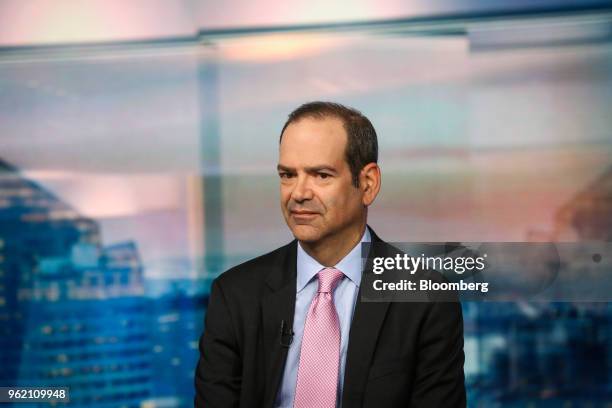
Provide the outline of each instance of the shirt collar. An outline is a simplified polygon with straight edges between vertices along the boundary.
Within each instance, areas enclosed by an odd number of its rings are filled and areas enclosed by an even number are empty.
[[[362,271],[361,244],[365,242],[371,242],[371,236],[367,225],[359,243],[341,260],[333,267],[343,272],[359,288]],[[299,292],[316,276],[319,271],[326,268],[307,253],[298,242],[297,249],[297,292]]]

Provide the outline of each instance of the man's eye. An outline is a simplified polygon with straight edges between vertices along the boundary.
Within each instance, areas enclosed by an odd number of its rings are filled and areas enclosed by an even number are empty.
[[[291,178],[293,175],[289,173],[279,173],[280,178]]]
[[[328,179],[326,178],[330,177],[330,175],[326,173],[320,173],[318,174],[321,179]]]

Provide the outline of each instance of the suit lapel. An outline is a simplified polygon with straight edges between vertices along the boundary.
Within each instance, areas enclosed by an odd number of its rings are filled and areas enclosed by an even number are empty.
[[[297,259],[297,240],[286,246],[284,257],[277,265],[272,265],[266,281],[269,291],[263,298],[262,305],[263,348],[265,363],[265,380],[264,407],[272,407],[280,384],[287,355],[289,349],[281,345],[281,324],[284,320],[289,331],[293,326],[296,293]]]
[[[389,302],[361,302],[361,294],[364,280],[362,276],[358,297],[351,326],[346,360],[343,393],[343,407],[347,408],[361,405],[361,401],[366,384],[368,372],[375,349],[379,333],[389,306]],[[373,244],[383,242],[370,228]],[[369,262],[364,269],[363,274],[372,273]],[[374,245],[371,250],[375,252],[380,245]],[[371,259],[377,253],[373,252]]]

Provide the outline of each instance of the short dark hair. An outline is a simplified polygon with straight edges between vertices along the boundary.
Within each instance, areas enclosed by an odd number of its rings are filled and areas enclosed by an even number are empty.
[[[332,102],[314,101],[302,105],[289,114],[288,118],[283,127],[280,135],[279,144],[282,140],[283,134],[288,125],[306,117],[318,119],[333,117],[340,119],[343,123],[347,136],[347,143],[345,151],[345,158],[349,166],[351,172],[353,185],[359,187],[359,175],[364,166],[372,162],[377,163],[378,157],[378,147],[377,136],[374,128],[369,119],[356,109]]]

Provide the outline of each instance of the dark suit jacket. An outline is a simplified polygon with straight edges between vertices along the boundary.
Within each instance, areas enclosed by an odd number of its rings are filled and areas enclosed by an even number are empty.
[[[284,319],[292,328],[296,291],[296,276],[297,240],[274,251],[228,270],[213,282],[205,323],[205,331],[199,342],[200,356],[195,375],[195,406],[211,408],[230,407],[272,407],[280,385],[288,349],[281,345],[281,323]],[[342,403],[343,408],[370,407],[466,407],[466,400],[464,383],[463,320],[459,302],[361,302],[358,297],[351,326],[346,361]],[[383,242],[372,231],[372,243]],[[391,253],[396,249],[385,244]],[[363,274],[371,273],[367,265]]]

